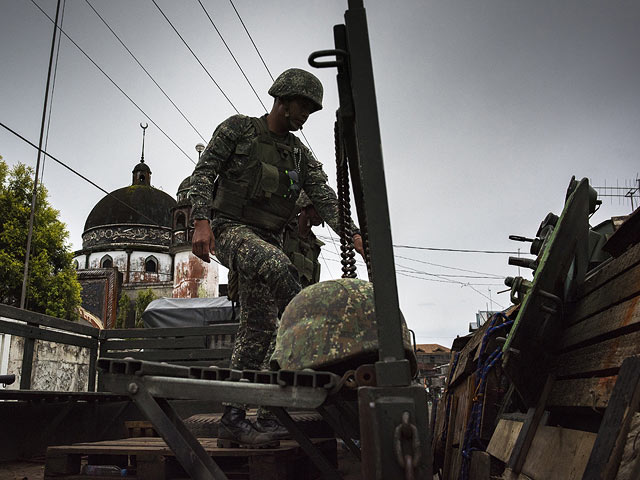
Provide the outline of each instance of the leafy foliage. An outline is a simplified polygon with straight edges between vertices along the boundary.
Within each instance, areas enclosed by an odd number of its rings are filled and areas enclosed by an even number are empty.
[[[81,288],[72,265],[72,253],[66,243],[68,236],[65,224],[58,219],[59,212],[49,205],[46,188],[40,184],[38,189],[29,270],[29,279],[27,287],[27,309],[62,318],[73,319],[77,317],[76,308],[81,302],[80,292]],[[33,170],[22,163],[11,168],[0,158],[0,302],[19,307],[22,286],[31,200],[33,188]]]
[[[142,314],[151,301],[155,300],[157,298],[153,291],[149,287],[148,289],[141,291],[136,299],[135,304],[135,328],[142,328],[143,326]]]
[[[130,314],[131,308],[131,300],[129,296],[124,292],[123,292],[119,301],[118,302],[118,307],[116,319],[116,323],[115,328],[121,329],[126,327],[126,320]]]

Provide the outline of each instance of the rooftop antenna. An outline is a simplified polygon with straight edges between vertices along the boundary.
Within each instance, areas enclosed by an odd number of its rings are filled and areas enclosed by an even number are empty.
[[[619,198],[619,203],[629,199],[632,213],[638,205],[640,205],[640,177],[636,176],[635,180],[625,180],[625,186],[619,186],[619,182],[616,180],[616,186],[607,186],[606,181],[603,187],[593,186],[598,192],[599,197]],[[639,203],[637,206],[634,202],[634,199]]]
[[[146,129],[148,128],[148,124],[146,123],[143,124],[141,121],[140,126],[143,130],[142,143],[142,148],[141,159],[141,163],[144,163],[144,146]]]

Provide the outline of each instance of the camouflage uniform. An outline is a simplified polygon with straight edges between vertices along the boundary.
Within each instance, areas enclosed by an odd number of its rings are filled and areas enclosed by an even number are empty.
[[[240,325],[230,367],[238,369],[255,369],[262,364],[279,316],[289,302],[301,289],[296,270],[282,250],[282,231],[272,231],[250,225],[216,211],[211,223],[216,242],[216,256],[225,267],[238,272],[240,300]],[[209,219],[215,180],[218,175],[223,179],[234,179],[245,173],[249,163],[248,153],[253,141],[260,135],[250,117],[235,114],[217,127],[207,147],[203,152],[191,178],[190,198],[192,203],[192,218],[197,219]],[[312,201],[319,214],[336,232],[339,228],[337,197],[332,188],[327,185],[327,177],[320,162],[315,159],[309,150],[298,141],[301,151],[300,186]],[[287,140],[272,133],[273,138],[280,141]],[[259,120],[266,122],[266,116]]]

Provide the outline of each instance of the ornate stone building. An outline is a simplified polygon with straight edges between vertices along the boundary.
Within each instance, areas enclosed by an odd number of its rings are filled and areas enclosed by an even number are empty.
[[[75,252],[74,262],[83,288],[83,307],[103,320],[106,328],[113,328],[115,324],[115,304],[123,292],[133,301],[141,291],[151,289],[157,297],[174,297],[179,298],[212,297],[218,295],[218,271],[216,262],[206,264],[191,254],[192,222],[190,218],[190,204],[187,198],[189,178],[182,182],[178,191],[178,200],[151,185],[151,170],[145,162],[143,154],[141,161],[133,168],[131,185],[115,190],[101,199],[88,214],[82,237],[83,249]],[[112,294],[114,271],[120,279],[118,296]]]

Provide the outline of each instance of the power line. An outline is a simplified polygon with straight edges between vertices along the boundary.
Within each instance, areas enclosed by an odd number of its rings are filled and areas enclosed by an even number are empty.
[[[85,1],[93,11],[120,43],[122,46],[129,54],[163,94],[167,99],[180,114],[202,140],[206,143],[206,139],[203,136],[189,120],[179,107],[174,102],[149,72],[141,63],[138,59],[126,45],[90,2],[89,0],[85,0]]]
[[[247,28],[240,14],[236,8],[232,0],[230,2],[244,29],[248,36],[265,68],[267,71],[272,81],[274,81],[274,78],[269,69],[266,63],[259,50]]]
[[[416,246],[406,245],[400,245],[394,244],[393,247],[396,248],[414,249],[418,250],[439,251],[455,252],[470,253],[477,253],[500,254],[520,254],[523,252],[513,251],[504,251],[486,250],[464,249],[443,248],[431,247]],[[328,238],[320,236],[320,238]]]
[[[60,49],[61,42],[61,38],[58,38],[56,49],[56,54],[55,59],[53,76],[52,81],[51,94],[51,98],[49,104],[48,116],[47,123],[44,147],[45,152],[48,146],[48,141],[52,112],[54,94],[56,82],[57,75],[57,71]],[[60,23],[60,27],[63,25],[65,9],[66,5],[66,0],[63,0],[62,3]],[[46,161],[46,155],[42,163],[42,169],[40,177],[40,182],[42,183],[44,176],[44,172]]]
[[[497,254],[518,254],[521,252],[513,251],[502,251],[486,250],[464,249],[443,248],[429,247],[414,246],[406,245],[393,245],[394,248],[400,248],[421,250],[436,251],[456,252],[467,253],[474,253]]]
[[[178,36],[206,73],[229,103],[238,114],[240,114],[238,110],[230,99],[213,77],[208,70],[201,61],[182,36],[157,3],[156,0],[151,0],[156,7]]]
[[[41,149],[36,145],[20,134],[0,121],[0,125],[14,135],[53,160],[60,165],[106,194],[127,207],[137,214],[152,222],[152,226],[159,226],[155,221],[135,209],[130,205],[124,202],[82,174],[47,152]]]
[[[504,278],[502,275],[493,274],[471,270],[448,266],[420,260],[409,257],[402,256],[398,255],[394,255],[394,257],[408,260],[413,261],[420,263],[443,268],[470,273],[474,273],[485,276],[485,278]]]
[[[270,71],[257,46],[247,28],[239,12],[235,6],[233,0],[229,0],[232,6],[242,25],[257,53],[272,81],[275,81],[273,76]],[[312,148],[309,141],[306,136],[302,129],[300,132],[313,156],[316,157],[315,153]]]
[[[191,163],[196,164],[187,153],[142,109],[113,79],[88,55],[64,30],[58,26],[58,28],[62,34],[64,34],[67,39],[97,68],[145,117],[172,143],[180,150]],[[54,24],[54,20],[33,0],[30,1]]]
[[[268,112],[267,108],[264,104],[247,76],[242,68],[225,40],[206,9],[202,3],[201,0],[197,0],[200,5],[208,18],[211,24],[217,33],[223,43],[232,57],[234,61],[240,70],[256,97],[266,112]]]
[[[485,278],[492,278],[501,279],[505,277],[501,275],[494,274],[472,270],[459,268],[425,261],[416,259],[409,257],[394,254],[394,258],[398,258],[413,261],[415,262],[433,266],[459,271],[470,273],[473,273],[486,276]],[[333,241],[333,238],[328,237],[319,235],[318,238],[328,241]]]

